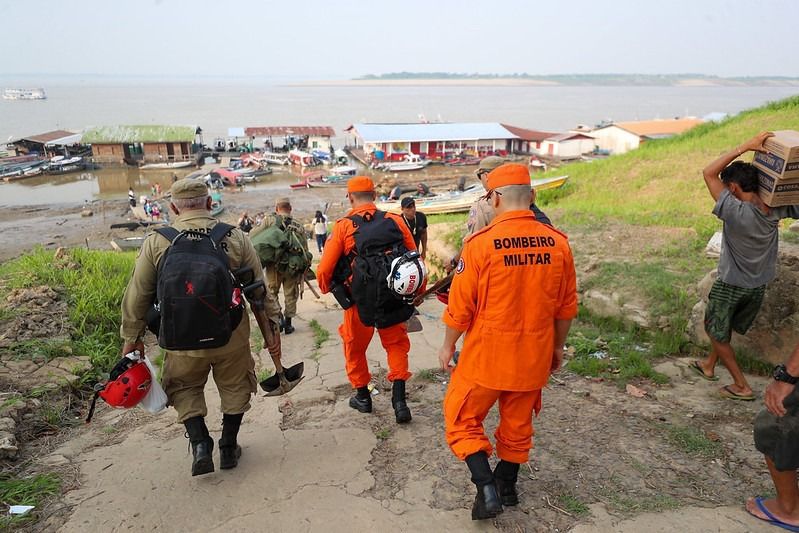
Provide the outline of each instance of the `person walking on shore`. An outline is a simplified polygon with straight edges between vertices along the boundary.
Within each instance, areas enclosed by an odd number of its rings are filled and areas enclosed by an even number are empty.
[[[443,318],[446,333],[438,355],[441,369],[453,371],[443,404],[446,441],[455,456],[466,462],[477,491],[471,514],[474,520],[491,518],[502,512],[502,506],[518,505],[516,482],[520,464],[528,461],[533,432],[532,419],[542,408],[541,392],[551,373],[561,367],[564,343],[572,320],[577,314],[576,279],[572,253],[566,236],[537,220],[529,208],[532,197],[529,172],[524,164],[505,164],[489,173],[486,180],[487,198],[497,214],[491,223],[467,239],[456,269]],[[488,460],[493,448],[483,429],[483,421],[491,407],[499,402],[499,426],[495,433],[498,462],[492,473]],[[466,337],[456,367],[450,368],[457,341],[465,331]]]
[[[408,369],[408,354],[410,347],[406,322],[414,312],[413,306],[399,299],[386,296],[387,284],[386,275],[362,275],[366,271],[378,271],[377,261],[388,262],[386,250],[397,250],[397,254],[416,250],[413,238],[406,225],[399,216],[377,210],[374,204],[376,193],[371,177],[357,176],[348,181],[348,197],[351,208],[344,217],[337,221],[325,246],[317,271],[317,280],[322,293],[332,292],[344,309],[343,320],[339,330],[343,345],[347,376],[356,393],[349,400],[349,406],[363,413],[372,412],[372,398],[368,388],[371,378],[365,353],[376,330],[387,353],[389,371],[387,377],[392,384],[392,403],[397,423],[411,422],[412,415],[406,401],[405,383],[412,376]]]
[[[170,208],[176,216],[172,226],[158,230],[146,238],[137,257],[134,271],[123,296],[121,332],[124,354],[137,350],[144,355],[143,336],[155,299],[159,297],[160,319],[159,342],[166,352],[163,368],[162,384],[168,398],[168,404],[174,407],[191,443],[193,476],[214,472],[214,464],[212,455],[214,444],[205,422],[207,411],[204,390],[210,371],[218,388],[223,416],[221,437],[218,443],[221,470],[237,467],[241,451],[237,438],[243,415],[250,407],[250,396],[256,392],[255,366],[250,349],[250,329],[248,316],[243,304],[220,310],[221,304],[230,307],[236,293],[219,294],[213,290],[230,282],[230,273],[240,269],[251,269],[255,281],[263,281],[260,261],[249,239],[238,229],[222,223],[210,215],[211,199],[201,180],[181,179],[172,186]],[[278,333],[279,307],[266,290],[248,297],[253,308],[265,310],[274,335],[268,348],[271,354],[280,354],[280,338]],[[212,259],[226,262],[226,270],[203,269],[200,276],[193,277],[199,263],[203,268],[214,264],[205,253],[201,254],[194,248],[185,248],[185,243],[202,242],[205,237],[211,239],[207,249],[221,249],[224,258],[214,254]],[[212,289],[207,282],[215,271],[220,273]],[[172,288],[178,293],[166,301],[160,301],[173,293]],[[173,260],[170,253],[180,247]],[[201,290],[202,297],[192,297]],[[187,259],[192,266],[186,269]]]
[[[764,132],[722,155],[707,166],[703,171],[704,181],[715,203],[713,214],[723,221],[722,244],[718,267],[718,276],[710,291],[704,319],[705,330],[711,342],[711,352],[705,360],[691,362],[691,369],[707,380],[716,381],[715,367],[719,359],[733,377],[733,383],[722,387],[719,392],[723,398],[738,400],[754,400],[753,391],[736,361],[733,348],[730,343],[733,330],[742,335],[746,333],[753,323],[761,306],[766,286],[776,275],[776,262],[778,253],[779,221],[783,218],[799,218],[799,206],[769,207],[758,196],[758,173],[752,164],[735,160],[748,151],[764,151],[763,142],[773,134]]]
[[[314,218],[312,222],[313,224],[313,229],[319,254],[322,254],[324,246],[327,239],[327,218],[321,211],[317,210]]]

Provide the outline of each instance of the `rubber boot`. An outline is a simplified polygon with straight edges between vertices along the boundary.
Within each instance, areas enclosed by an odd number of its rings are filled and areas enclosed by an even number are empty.
[[[214,466],[212,453],[214,444],[212,439],[209,434],[203,417],[198,416],[187,419],[183,422],[186,429],[186,435],[190,442],[193,458],[191,470],[193,476],[201,475],[214,472]]]
[[[372,401],[371,394],[368,387],[358,387],[355,395],[350,398],[349,403],[350,407],[357,410],[362,413],[368,413],[372,412]]]
[[[401,380],[395,380],[392,384],[392,405],[394,409],[396,422],[401,424],[410,422],[412,418],[411,412],[406,402],[406,395],[405,388],[406,382]]]
[[[281,334],[284,330],[284,327],[285,321],[282,315],[280,316],[279,325],[279,331]]]
[[[218,443],[219,447],[220,461],[220,469],[231,469],[236,467],[242,452],[240,445],[237,442],[237,436],[243,417],[243,413],[233,415],[223,414],[223,421],[222,434]]]
[[[472,509],[472,520],[480,520],[494,518],[503,511],[502,505],[496,487],[494,477],[489,464],[487,455],[484,451],[480,451],[466,457],[465,461],[471,473],[471,479],[478,489]]]
[[[283,330],[286,335],[288,335],[294,332],[295,330],[291,323],[291,317],[287,317],[284,319],[283,326]]]
[[[519,501],[516,486],[520,464],[509,462],[501,459],[494,470],[494,476],[499,496],[503,506],[513,506],[518,505]]]

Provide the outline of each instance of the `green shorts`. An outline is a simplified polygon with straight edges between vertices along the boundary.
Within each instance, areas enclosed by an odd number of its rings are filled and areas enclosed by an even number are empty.
[[[796,387],[784,400],[783,404],[787,411],[786,415],[782,417],[776,417],[764,408],[756,417],[754,423],[754,439],[756,448],[766,456],[772,459],[778,471],[796,471],[799,466],[799,391]]]
[[[743,288],[731,285],[717,279],[710,290],[707,307],[704,318],[705,330],[710,337],[718,342],[729,343],[732,330],[742,335],[746,333],[754,321],[761,306],[765,290],[765,285],[757,288]]]

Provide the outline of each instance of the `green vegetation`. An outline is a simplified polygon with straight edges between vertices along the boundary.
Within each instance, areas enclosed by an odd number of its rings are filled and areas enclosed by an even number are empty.
[[[252,328],[250,334],[250,342],[252,349],[256,354],[263,350],[264,346],[264,340],[262,334],[258,328]]]
[[[436,382],[439,381],[438,376],[438,369],[433,368],[431,369],[423,369],[419,371],[415,374],[416,378],[432,382]]]
[[[570,175],[568,193],[551,199],[547,190],[540,195],[542,204],[559,208],[558,225],[594,225],[612,219],[635,225],[690,228],[696,231],[696,242],[683,243],[683,252],[689,254],[720,228],[720,221],[711,215],[712,203],[701,175],[701,170],[721,153],[764,130],[794,129],[799,121],[799,95],[744,112],[719,123],[706,123],[676,137],[645,142],[639,149],[625,154],[591,162],[571,164],[548,172],[544,175]],[[751,159],[751,153],[744,158]]]
[[[652,333],[616,319],[599,317],[594,316],[581,307],[577,319],[573,325],[566,344],[575,351],[566,364],[566,369],[581,375],[606,378],[623,385],[633,379],[641,378],[648,379],[655,383],[662,384],[668,382],[668,377],[652,369],[652,360],[673,353],[673,339],[666,334],[659,332]]]
[[[14,478],[8,475],[0,475],[0,501],[8,504],[19,505],[31,505],[41,508],[43,502],[49,497],[59,494],[61,487],[61,481],[57,475],[49,473],[18,479]],[[0,530],[6,530],[13,526],[36,520],[35,511],[26,515],[17,517],[5,516],[0,516]]]
[[[376,436],[378,440],[386,440],[391,436],[392,432],[393,431],[389,428],[382,428],[375,431],[375,436]]]
[[[611,508],[625,513],[636,514],[648,512],[659,512],[679,508],[680,502],[672,496],[665,494],[659,494],[644,496],[629,496],[620,492],[601,495],[606,498]]]
[[[30,341],[14,345],[9,349],[19,355],[49,358],[63,354],[88,355],[96,372],[107,371],[118,357],[120,342],[119,335],[121,298],[133,268],[134,253],[117,253],[77,249],[70,250],[64,257],[54,258],[54,252],[39,248],[28,254],[0,266],[0,278],[3,282],[5,291],[17,288],[47,285],[58,291],[62,291],[68,304],[69,321],[72,331],[68,343],[38,341]]]
[[[707,457],[715,457],[719,456],[722,450],[721,444],[712,440],[702,431],[693,427],[670,425],[663,424],[659,427],[664,433],[666,440],[679,449],[687,454],[696,455]]]
[[[322,345],[330,338],[330,331],[325,328],[316,320],[312,319],[309,324],[313,332],[314,338],[314,350],[311,356],[317,362],[321,356],[320,350]]]
[[[273,372],[274,372],[272,368],[262,368],[258,373],[257,378],[259,383],[272,376]]]
[[[589,513],[589,507],[577,497],[569,493],[563,493],[558,496],[558,504],[566,511],[576,517],[580,517]]]

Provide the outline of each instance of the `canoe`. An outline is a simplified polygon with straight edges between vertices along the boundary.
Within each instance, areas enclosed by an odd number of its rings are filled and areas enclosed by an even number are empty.
[[[562,187],[566,182],[567,182],[569,175],[562,175],[564,176],[559,176],[536,179],[532,179],[531,182],[532,187],[537,191],[540,191]]]
[[[438,214],[464,212],[468,211],[473,203],[486,193],[481,184],[475,184],[462,191],[454,191],[427,197],[416,197],[414,198],[417,209],[425,214]],[[376,203],[378,209],[395,213],[401,213],[401,208],[400,201],[388,201]]]
[[[171,169],[184,168],[192,165],[194,163],[191,161],[176,161],[178,162],[157,163],[153,163],[145,164],[140,167],[139,166],[140,170],[156,170]]]
[[[134,236],[136,237],[116,238],[112,239],[110,244],[113,249],[117,251],[125,251],[138,250],[141,246],[145,238],[144,236]]]

